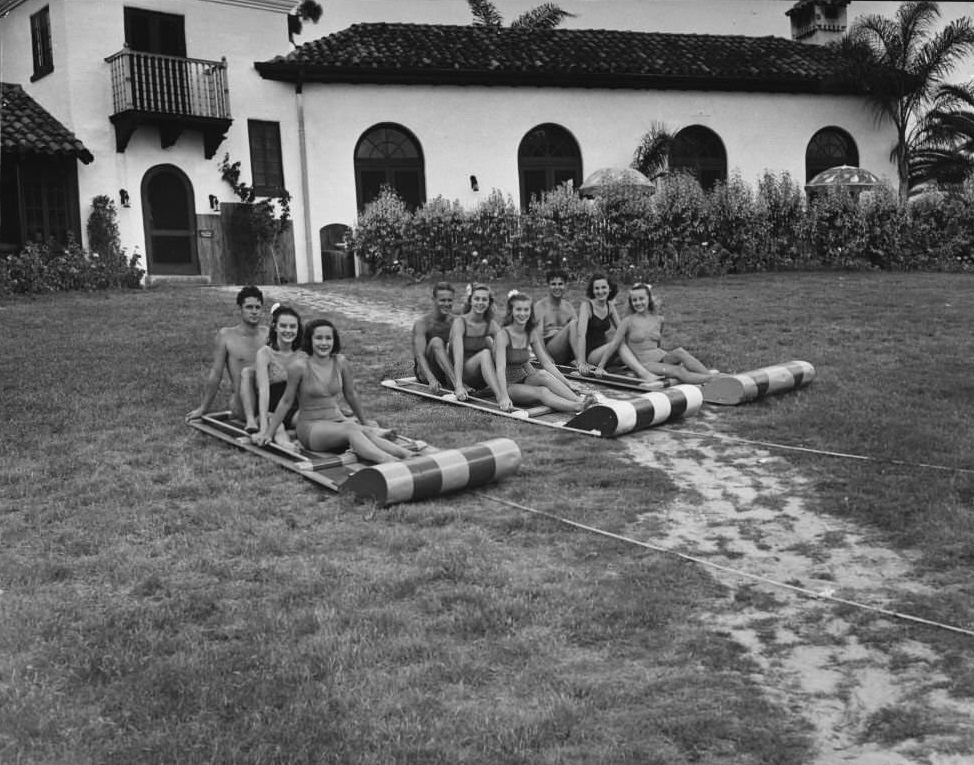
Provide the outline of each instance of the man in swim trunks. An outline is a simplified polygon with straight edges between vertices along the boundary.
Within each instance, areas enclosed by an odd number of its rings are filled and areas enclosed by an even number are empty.
[[[448,354],[448,343],[451,327],[454,319],[453,308],[455,293],[453,286],[446,282],[437,282],[433,288],[433,306],[431,311],[416,321],[413,328],[414,372],[418,381],[427,385],[433,393],[439,393],[443,387],[453,391],[455,384],[453,367]]]
[[[256,286],[246,286],[238,292],[236,300],[240,313],[240,321],[234,326],[221,328],[217,333],[214,343],[213,360],[205,382],[200,406],[187,414],[186,419],[197,419],[212,410],[212,403],[218,391],[225,371],[229,376],[232,388],[230,407],[235,416],[243,419],[243,408],[239,393],[243,367],[253,367],[257,351],[266,345],[269,327],[261,324],[263,309],[263,294]]]
[[[546,349],[556,364],[568,364],[573,357],[571,342],[571,335],[577,315],[576,310],[570,302],[564,299],[568,275],[560,269],[554,269],[545,274],[549,290],[549,294],[534,304],[534,317],[538,324],[538,329],[545,344]]]

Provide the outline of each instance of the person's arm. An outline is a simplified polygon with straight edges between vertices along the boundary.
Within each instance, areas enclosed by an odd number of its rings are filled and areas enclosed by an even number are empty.
[[[463,337],[465,325],[462,317],[458,317],[453,320],[450,332],[449,341],[451,350],[454,369],[455,384],[454,388],[457,398],[461,401],[466,400],[467,396],[466,388],[463,382]]]
[[[365,414],[357,395],[354,383],[353,375],[347,359],[342,353],[336,356],[335,360],[339,367],[339,371],[341,378],[343,395],[351,408],[354,415],[362,425],[371,424],[367,422]]]
[[[217,333],[214,342],[213,358],[204,386],[200,406],[187,414],[186,420],[197,419],[211,410],[212,403],[218,391],[227,364],[228,352],[225,330],[221,329]]]
[[[544,337],[545,321],[546,312],[544,308],[544,299],[538,301],[534,304],[533,311],[536,322],[536,326],[541,336]]]
[[[426,354],[427,350],[426,327],[428,319],[424,317],[414,323],[412,340],[413,344],[414,359],[417,368],[424,376],[430,389],[434,393],[438,393],[440,389],[440,385],[438,380],[431,370]]]
[[[265,345],[256,353],[254,366],[258,398],[258,424],[262,427],[267,422],[270,415],[269,410],[270,391],[269,370],[269,348]]]
[[[587,301],[583,301],[580,306],[575,334],[572,338],[572,346],[575,358],[576,365],[580,374],[586,374],[590,372],[592,368],[587,361],[587,350],[585,347],[585,339],[587,330],[587,326],[591,313],[590,305]]]
[[[530,344],[541,367],[572,390],[575,391],[576,387],[565,378],[553,361],[547,351],[540,332],[537,327],[531,333],[530,340]]]
[[[628,316],[617,327],[599,363],[594,370],[594,374],[602,377],[605,373],[605,365],[616,353],[627,337],[631,323]]]
[[[506,369],[506,354],[509,342],[508,332],[499,332],[495,335],[494,350],[494,362],[497,373],[497,389],[498,404],[502,411],[510,411],[513,407],[507,387],[506,374],[504,373]]]
[[[251,437],[253,442],[259,445],[264,445],[271,441],[278,428],[282,423],[294,402],[300,388],[305,368],[304,364],[291,362],[287,368],[287,384],[284,392],[272,416],[259,432]]]

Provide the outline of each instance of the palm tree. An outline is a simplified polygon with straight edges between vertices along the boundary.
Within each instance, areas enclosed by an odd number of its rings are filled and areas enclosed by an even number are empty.
[[[910,157],[920,140],[922,115],[930,105],[939,86],[958,60],[974,50],[974,27],[969,19],[962,18],[950,23],[935,35],[931,30],[941,14],[936,2],[920,0],[901,4],[892,20],[875,14],[862,17],[854,23],[842,45],[849,57],[852,75],[864,83],[879,121],[889,120],[895,126],[897,137],[889,158],[897,164],[900,198],[906,200],[910,187]]]
[[[648,130],[642,137],[635,151],[631,167],[638,170],[652,180],[654,180],[668,171],[669,152],[673,141],[673,136],[661,122],[653,122]]]
[[[511,22],[511,28],[533,29],[538,30],[557,28],[565,18],[574,17],[572,13],[565,11],[555,4],[550,2],[545,2],[523,13]],[[474,19],[474,25],[498,27],[502,26],[503,18],[492,1],[488,0],[467,0]]]
[[[919,141],[911,159],[911,188],[932,185],[958,185],[974,175],[974,81],[963,85],[944,85],[937,91],[931,110],[924,116],[919,133]]]

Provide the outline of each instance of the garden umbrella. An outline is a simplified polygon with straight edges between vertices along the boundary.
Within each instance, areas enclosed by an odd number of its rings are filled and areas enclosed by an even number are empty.
[[[847,189],[857,195],[862,191],[872,189],[882,185],[882,181],[872,172],[863,168],[846,165],[840,165],[821,172],[812,178],[805,186],[805,190],[809,194],[834,188],[840,188]]]
[[[655,187],[651,180],[641,172],[632,168],[619,168],[607,167],[595,171],[585,179],[579,190],[580,195],[590,197],[598,195],[607,186],[618,186],[627,187],[651,193],[655,192]]]

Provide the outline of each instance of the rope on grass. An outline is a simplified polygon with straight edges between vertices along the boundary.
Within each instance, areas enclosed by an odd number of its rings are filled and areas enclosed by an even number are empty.
[[[875,613],[892,618],[930,626],[968,636],[974,638],[974,631],[959,627],[835,596],[827,592],[819,592],[726,566],[701,558],[683,553],[585,524],[515,502],[480,492],[472,492],[473,495],[494,502],[550,519],[569,526],[657,552],[670,555],[733,575],[781,588],[809,598],[828,601]]]
[[[687,435],[702,438],[712,438],[775,449],[795,451],[824,456],[888,464],[898,466],[928,469],[969,474],[974,474],[974,469],[956,466],[949,466],[865,455],[817,449],[813,448],[750,439],[718,433],[705,433],[662,426],[661,430],[680,435]]]

